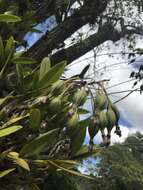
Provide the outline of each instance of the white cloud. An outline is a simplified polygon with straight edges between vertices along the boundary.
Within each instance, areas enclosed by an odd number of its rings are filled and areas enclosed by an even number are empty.
[[[127,135],[132,134],[129,128],[125,126],[121,125],[120,124],[120,128],[122,132],[122,136],[120,137],[113,132],[115,132],[115,128],[112,129],[111,136],[111,145],[116,143],[120,143],[124,142],[124,140],[129,136]],[[102,142],[101,133],[99,132],[95,138],[94,141],[96,143],[101,143]]]
[[[99,66],[99,73],[103,72],[105,74],[103,74],[97,79],[95,80],[104,79],[110,79],[110,81],[106,87],[109,87],[108,92],[109,93],[113,93],[110,97],[114,101],[118,100],[128,94],[130,92],[119,93],[115,93],[116,92],[124,91],[133,90],[133,85],[135,81],[130,78],[129,77],[133,69],[132,65],[128,64],[128,56],[126,56],[122,57],[119,53],[119,56],[118,53],[122,51],[123,47],[122,46],[123,39],[118,42],[118,43],[114,44],[111,42],[107,42],[105,45],[104,51],[100,52],[104,54],[115,53],[115,57],[101,56],[97,57],[97,62]],[[121,112],[122,117],[127,120],[131,124],[133,129],[137,129],[138,131],[142,131],[143,129],[143,96],[142,94],[141,96],[139,92],[133,92],[133,93],[123,100],[117,104]],[[138,47],[142,46],[142,41],[138,42],[136,46]],[[124,47],[124,51],[129,52],[128,48]],[[114,85],[121,83],[127,81],[128,81],[128,82],[115,86]],[[139,87],[142,83],[140,82],[135,88]],[[110,49],[107,48],[110,47]],[[112,88],[110,87],[113,86]]]
[[[143,95],[139,95],[141,94],[138,92],[133,92],[133,93],[123,100],[117,104],[121,112],[123,117],[131,123],[133,127],[138,128],[138,130],[142,130],[143,128]],[[110,83],[110,85],[112,85],[125,81],[129,80],[129,76],[131,72],[132,71],[130,66],[129,65],[127,70],[117,71],[112,73],[112,80]],[[110,93],[113,92],[117,92],[121,91],[132,90],[132,86],[134,82],[134,81],[123,84],[108,90]],[[114,100],[118,100],[130,92],[126,92],[124,93],[118,94],[118,93],[110,97]]]
[[[131,135],[136,133],[137,131],[138,133],[138,128],[128,128],[127,126],[121,125],[120,124],[121,133],[122,131],[122,136],[120,137],[114,133],[115,131],[115,126],[112,130],[111,135],[111,145],[115,144],[116,143],[120,143],[124,142],[127,137]],[[100,132],[95,136],[94,141],[95,142],[93,143],[98,144],[102,142],[101,134]],[[142,133],[143,135],[143,129],[139,131]],[[89,139],[89,136],[88,137]]]
[[[121,132],[122,132],[122,136],[120,137],[118,136],[114,133],[115,129],[112,130],[111,137],[111,144],[120,143],[124,142],[124,141],[128,136],[130,132],[130,129],[128,127],[124,126],[120,126]]]
[[[133,134],[134,134],[139,131],[138,129],[139,128],[129,128],[126,126],[120,125],[120,128],[122,132],[122,137],[118,137],[114,132],[115,131],[113,128],[111,135],[111,144],[120,143],[124,142],[125,139],[129,136]],[[141,131],[140,129],[140,134],[141,132],[143,135],[143,129]]]
[[[120,125],[120,128],[122,132],[122,137],[117,136],[114,132],[115,132],[115,126],[112,130],[111,135],[111,144],[117,143],[121,143],[124,142],[125,139],[131,134],[135,133],[137,130],[138,129],[131,129],[126,126]],[[100,144],[102,141],[101,133],[99,130],[98,134],[94,137],[94,143],[96,144]],[[86,144],[88,144],[90,139],[88,132],[87,133],[85,143]]]

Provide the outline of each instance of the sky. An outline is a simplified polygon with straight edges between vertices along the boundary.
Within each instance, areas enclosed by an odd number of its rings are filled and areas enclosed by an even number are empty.
[[[40,33],[34,33],[32,32],[33,33],[30,32],[25,35],[24,40],[25,40],[29,43],[28,44],[27,48],[31,47],[38,39],[48,31],[50,31],[57,26],[57,24],[56,19],[54,15],[50,16],[47,20],[46,18],[46,21],[42,23],[37,25],[38,26],[34,27],[40,31],[42,32]]]
[[[140,60],[140,62],[136,62],[131,65],[127,63],[129,62],[129,61],[127,56],[122,57],[121,54],[117,55],[123,50],[123,47],[126,52],[129,52],[128,48],[123,46],[124,39],[121,39],[121,40],[114,44],[110,41],[106,42],[101,49],[102,49],[97,56],[96,63],[98,64],[100,73],[96,75],[97,80],[104,79],[110,79],[106,87],[107,87],[107,91],[110,95],[110,93],[114,93],[116,94],[111,95],[110,98],[111,98],[113,102],[118,100],[127,94],[129,92],[123,93],[116,93],[121,91],[132,90],[133,84],[135,81],[130,79],[129,77],[131,73],[135,68],[139,67],[140,64],[143,64],[143,58],[141,57],[136,60]],[[136,132],[137,131],[141,131],[139,132],[143,133],[143,94],[142,96],[139,92],[135,92],[120,102],[116,104],[119,110],[120,110],[121,116],[119,123],[122,131],[122,137],[120,138],[114,134],[114,130],[113,128],[112,135],[112,144],[118,142],[123,142],[126,137]],[[69,71],[69,73],[75,73],[77,70],[77,63],[79,67],[78,61],[80,64],[81,62],[81,70],[83,69],[86,64],[90,63],[91,65],[94,61],[92,52],[89,52],[78,60],[75,61],[73,65]],[[136,35],[137,41],[136,47],[140,48],[142,47],[143,39],[142,40],[137,37]],[[95,138],[95,143],[101,142],[101,137],[100,132]],[[115,53],[117,54],[116,55],[112,57],[108,57],[110,56],[104,54]],[[115,85],[123,82],[126,81],[128,82],[116,86]],[[89,139],[89,138],[87,134],[86,143],[87,143]],[[79,62],[81,61],[80,60],[86,60],[84,61]],[[93,71],[89,71],[90,74]],[[91,70],[93,69],[92,66],[91,66]]]
[[[88,73],[90,76],[93,71],[94,64],[95,62],[97,67],[94,79],[98,81],[102,79],[110,79],[106,86],[108,93],[112,95],[110,97],[113,102],[118,100],[128,93],[114,93],[117,92],[129,90],[132,90],[132,88],[134,81],[129,78],[131,72],[137,68],[138,68],[141,63],[142,65],[143,59],[141,56],[132,64],[128,64],[129,60],[127,55],[125,56],[121,56],[121,52],[126,51],[124,52],[129,52],[128,43],[125,39],[122,39],[114,44],[110,41],[106,42],[102,45],[98,47],[98,51],[96,55],[96,63],[95,61],[93,51],[91,51],[72,63],[68,68],[69,69],[66,74],[70,76],[80,73],[80,72],[86,65],[90,63],[90,69]],[[135,92],[117,104],[119,111],[120,109],[121,117],[119,122],[122,132],[122,137],[120,138],[114,134],[114,129],[112,135],[112,144],[118,142],[123,142],[125,138],[129,135],[138,131],[143,132],[143,96],[139,92]],[[39,34],[35,33],[29,33],[25,36],[25,40],[28,40],[28,47],[32,46],[32,44],[36,42],[38,38],[40,38],[47,30],[51,30],[57,26],[56,20],[54,14],[44,22],[36,27],[36,29],[42,30],[43,33]],[[142,48],[143,39],[136,35],[136,48]],[[101,143],[101,136],[99,132],[95,138],[95,143]],[[84,26],[79,32],[87,33],[88,26]],[[91,107],[90,103],[86,103],[85,107],[91,111]],[[88,143],[89,139],[89,136],[87,132],[87,136],[84,143]],[[68,47],[71,42],[70,40],[64,41]],[[124,82],[126,81],[128,82],[118,85],[120,83]],[[73,36],[77,36],[77,32]]]

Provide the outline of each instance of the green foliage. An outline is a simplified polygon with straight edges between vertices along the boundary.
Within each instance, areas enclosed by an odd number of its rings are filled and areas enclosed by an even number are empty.
[[[58,173],[60,174],[52,175],[52,174],[47,177],[45,181],[45,184],[43,190],[49,189],[54,190],[78,190],[77,186],[74,181],[74,179],[73,179],[69,176],[63,175],[62,173]],[[60,185],[57,185],[58,184]]]
[[[15,22],[13,23],[17,22],[20,22],[21,20],[21,18],[15,15],[9,14],[5,14],[7,13],[3,14],[0,14],[0,22],[12,23]]]
[[[40,79],[37,85],[38,85],[38,88],[42,88],[47,86],[57,81],[63,73],[66,65],[66,61],[64,61],[60,63],[51,68],[51,69],[44,74],[43,75],[42,79],[40,74],[39,80]],[[43,64],[40,66],[43,67]],[[42,68],[41,69],[42,71]]]
[[[0,171],[0,178],[1,178],[7,175],[11,172],[12,172],[17,168],[11,168],[13,169],[8,169],[4,171]]]
[[[100,150],[100,152],[98,155],[100,159],[101,160],[97,163],[93,162],[88,162],[87,168],[86,168],[90,175],[90,176],[95,175],[95,181],[88,181],[84,179],[79,180],[76,178],[74,178],[75,183],[79,185],[82,190],[90,189],[88,190],[103,190],[101,189],[108,190],[112,189],[115,190],[142,190],[143,188],[143,166],[142,168],[143,160],[143,140],[142,142],[143,135],[139,133],[135,134],[130,136],[121,144],[116,144],[111,146],[107,149]],[[95,159],[97,158],[96,156]]]
[[[35,155],[39,155],[40,153],[41,152],[45,150],[43,149],[47,149],[47,147],[55,143],[57,138],[58,138],[58,129],[53,129],[55,130],[51,130],[46,133],[42,134],[40,137],[36,138],[28,143],[29,144],[25,144],[20,151],[20,155],[26,157],[34,156]]]
[[[41,121],[41,113],[39,109],[32,109],[30,112],[30,126],[33,131],[38,131],[39,129],[39,128]]]
[[[142,155],[142,151],[139,150],[141,146],[141,141],[137,138],[136,141],[134,136],[130,136],[132,137],[127,138],[125,142],[122,145],[118,144],[111,147],[107,150],[102,153],[104,154],[101,154],[102,158],[102,160],[100,164],[99,165],[99,175],[103,177],[102,178],[101,182],[106,183],[108,180],[108,183],[106,189],[110,189],[111,187],[115,187],[112,189],[125,189],[129,190],[138,189],[142,189],[143,187],[143,176],[142,161],[143,161],[140,155]],[[133,142],[131,143],[130,139],[134,139],[134,144]],[[134,150],[136,146],[136,152],[135,154]]]
[[[18,125],[17,126],[13,126],[2,129],[0,129],[0,138],[3,137],[7,136],[13,133],[14,133],[19,130],[22,129],[22,126]]]
[[[50,60],[48,57],[45,57],[41,63],[40,69],[39,80],[40,81],[50,69],[51,65]]]
[[[1,81],[0,82],[5,84],[1,90],[0,99],[0,104],[1,108],[0,113],[0,141],[1,145],[0,164],[1,169],[0,174],[3,178],[9,180],[9,184],[5,184],[5,189],[12,187],[18,187],[19,182],[23,187],[23,181],[21,178],[21,174],[24,179],[24,186],[37,189],[42,185],[35,176],[37,173],[41,179],[45,176],[40,172],[43,170],[50,173],[57,172],[61,170],[72,175],[77,175],[81,177],[87,177],[71,169],[79,163],[69,161],[80,149],[84,141],[88,124],[88,122],[80,121],[79,114],[81,112],[87,113],[87,111],[81,108],[81,101],[83,105],[87,97],[87,89],[84,85],[84,94],[78,92],[83,92],[83,88],[81,84],[74,92],[75,79],[71,79],[67,81],[61,81],[61,77],[65,69],[66,61],[64,61],[52,67],[51,66],[49,58],[44,58],[41,63],[40,68],[32,69],[30,65],[34,63],[32,59],[23,56],[23,53],[17,53],[15,49],[15,42],[13,37],[11,37],[5,42],[0,37],[1,73],[0,71]],[[12,179],[16,177],[17,178],[14,185]],[[4,185],[4,179],[0,184]],[[32,180],[36,182],[31,185]],[[73,99],[73,94],[76,99]],[[84,152],[87,153],[88,149]]]
[[[93,145],[93,139],[99,129],[102,133],[104,147],[110,145],[110,134],[113,126],[116,126],[116,132],[120,137],[120,129],[118,125],[119,116],[111,107],[111,102],[107,94],[103,84],[99,84],[98,89],[98,97],[93,95],[87,83],[83,79],[89,68],[88,64],[78,76],[72,77],[67,79],[63,77],[64,72],[68,61],[65,60],[53,66],[49,57],[43,57],[42,63],[36,62],[32,57],[27,57],[25,52],[16,52],[20,45],[26,47],[27,45],[23,39],[25,34],[29,32],[41,32],[34,28],[41,16],[37,18],[37,12],[41,14],[41,1],[18,1],[0,0],[0,7],[0,89],[0,142],[1,146],[0,151],[0,177],[2,177],[0,184],[1,188],[10,189],[29,189],[38,189],[44,185],[47,176],[58,176],[61,171],[81,177],[86,177],[91,179],[91,177],[82,175],[73,168],[79,164],[71,159],[79,159],[99,152],[100,148]],[[62,21],[62,17],[66,17],[68,12],[64,13],[64,11],[69,11],[70,6],[69,1],[65,1],[64,4],[51,6],[51,14],[56,10],[60,17],[60,22]],[[91,127],[90,136],[90,149],[82,146],[86,135],[86,131]],[[87,110],[82,107],[89,97],[92,99],[93,112],[92,114]],[[104,122],[102,113],[106,114],[110,110],[110,116],[108,122]],[[90,118],[80,121],[80,114],[90,114]],[[63,189],[63,184],[59,187],[56,182],[51,188],[55,188]],[[105,128],[109,130],[105,135]],[[97,89],[95,84],[91,87]],[[60,185],[61,175],[58,182]],[[48,10],[50,4],[46,5]],[[43,46],[45,46],[44,42],[43,38]],[[78,1],[79,5],[82,2]]]
[[[20,157],[19,158],[19,153],[15,152],[9,152],[7,155],[7,157],[11,159],[12,161],[24,169],[28,171],[30,171],[29,165],[28,165],[27,161],[23,159]]]

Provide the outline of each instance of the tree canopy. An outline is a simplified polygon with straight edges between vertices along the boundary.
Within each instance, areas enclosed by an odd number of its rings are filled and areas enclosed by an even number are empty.
[[[120,144],[116,144],[108,148],[103,150],[100,155],[100,161],[96,166],[92,165],[91,175],[93,175],[93,172],[96,172],[96,181],[94,182],[89,183],[88,181],[83,180],[83,184],[79,183],[81,185],[82,189],[90,189],[94,190],[99,189],[97,190],[103,189],[108,190],[112,188],[114,190],[122,190],[120,189],[127,190],[141,190],[143,187],[143,170],[142,166],[143,158],[142,160],[143,150],[142,151],[143,144],[142,139],[143,135],[139,133],[136,133],[136,134],[129,136],[124,142]]]

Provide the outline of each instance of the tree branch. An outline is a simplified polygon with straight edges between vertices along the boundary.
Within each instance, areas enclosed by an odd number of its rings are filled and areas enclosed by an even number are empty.
[[[96,33],[90,36],[86,39],[85,40],[70,47],[59,51],[53,55],[51,57],[52,63],[55,64],[56,64],[64,59],[67,60],[68,64],[80,57],[91,50],[95,47],[99,46],[100,45],[106,41],[108,40],[112,40],[112,41],[116,40],[116,41],[120,39],[121,38],[121,34],[118,33],[114,28],[110,28],[108,24],[105,24],[102,28],[102,30],[100,30]]]
[[[85,40],[70,47],[59,51],[51,56],[51,59],[53,64],[56,64],[64,59],[65,60],[67,60],[68,64],[82,56],[94,48],[102,44],[106,41],[110,40],[114,42],[119,40],[127,35],[138,34],[142,34],[142,31],[137,30],[133,29],[129,30],[126,29],[124,32],[120,31],[120,32],[115,29],[111,25],[110,28],[108,23],[106,23],[98,32],[90,36],[86,39]]]
[[[43,36],[27,51],[26,55],[31,57],[37,60],[38,61],[40,61],[46,56],[53,50],[61,43],[69,37],[75,32],[79,29],[84,25],[89,22],[89,20],[93,14],[93,10],[89,10],[89,7],[87,6],[83,6],[70,17],[60,24],[54,29],[51,32],[47,33]],[[100,6],[95,10],[94,11],[94,19],[96,19],[105,9],[107,5],[107,1],[109,0],[105,0],[103,4],[101,0],[100,2]],[[99,4],[99,0],[97,1],[98,0],[94,1]]]

